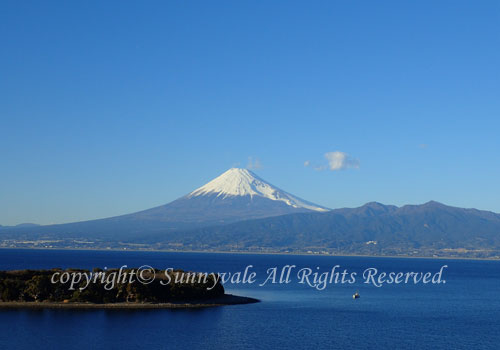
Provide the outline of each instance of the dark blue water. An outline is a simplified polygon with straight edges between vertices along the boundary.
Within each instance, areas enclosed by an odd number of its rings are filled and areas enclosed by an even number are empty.
[[[0,310],[0,348],[102,348],[113,349],[164,348],[283,349],[294,348],[315,349],[320,348],[345,349],[500,349],[500,261],[486,261],[344,257],[272,255],[91,251],[0,250],[0,270],[35,268],[70,267],[88,268],[150,265],[159,268],[175,267],[196,271],[236,272],[244,270],[247,265],[254,265],[258,283],[265,281],[267,268],[291,264],[308,268],[325,273],[336,265],[358,274],[355,284],[329,284],[322,292],[299,282],[293,272],[290,284],[267,284],[261,288],[256,284],[226,284],[225,288],[230,293],[260,298],[262,303],[192,310]],[[401,284],[384,285],[380,288],[364,283],[360,275],[366,268],[375,267],[380,271],[425,272],[437,272],[444,265],[448,265],[443,274],[446,284]],[[353,301],[352,295],[357,289],[362,297]]]

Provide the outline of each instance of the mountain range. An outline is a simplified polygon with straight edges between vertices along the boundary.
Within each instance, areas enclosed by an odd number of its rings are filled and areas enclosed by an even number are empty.
[[[268,252],[299,252],[341,254],[440,256],[487,257],[500,257],[500,215],[492,212],[452,207],[433,201],[420,205],[407,205],[400,207],[372,202],[357,208],[330,209],[301,199],[270,184],[247,169],[232,168],[203,186],[172,202],[158,207],[130,214],[104,219],[47,226],[25,225],[13,227],[0,226],[0,241],[2,246],[83,247],[139,248],[154,249],[245,251]]]
[[[325,252],[335,254],[400,255],[433,256],[500,257],[500,214],[472,209],[456,208],[432,201],[421,205],[407,205],[399,207],[372,202],[358,208],[347,208],[332,210],[325,213],[303,213],[239,222],[221,226],[202,228],[170,236],[167,241],[181,243],[196,249],[203,246],[222,247],[227,250],[254,250],[266,248],[270,251],[277,248],[281,251],[308,252]],[[151,236],[148,242],[158,241],[158,237]]]

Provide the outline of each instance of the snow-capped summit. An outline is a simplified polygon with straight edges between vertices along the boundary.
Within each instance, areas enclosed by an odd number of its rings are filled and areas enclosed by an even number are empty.
[[[210,182],[190,193],[187,197],[191,198],[200,196],[213,195],[221,199],[225,199],[229,197],[238,196],[263,197],[275,201],[280,201],[294,208],[302,208],[317,211],[327,211],[328,209],[319,206],[296,197],[268,183],[249,170],[240,168],[231,168]]]

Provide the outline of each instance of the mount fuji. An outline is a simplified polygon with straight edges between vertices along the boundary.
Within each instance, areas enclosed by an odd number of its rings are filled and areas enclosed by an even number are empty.
[[[131,237],[139,237],[150,234],[183,230],[187,229],[232,223],[244,220],[264,218],[295,213],[320,212],[327,212],[329,209],[299,198],[272,185],[259,177],[250,170],[238,168],[231,168],[211,181],[188,194],[170,203],[135,213],[103,219],[63,224],[32,227],[1,227],[0,232],[2,237],[34,239],[49,238],[79,238],[84,237],[110,239],[121,239]]]
[[[231,168],[211,181],[188,194],[174,201],[164,205],[143,211],[123,216],[118,218],[155,222],[174,223],[173,228],[191,226],[204,226],[208,224],[224,224],[243,220],[276,216],[293,213],[314,212],[325,212],[329,209],[296,197],[268,183],[249,170],[238,168]]]

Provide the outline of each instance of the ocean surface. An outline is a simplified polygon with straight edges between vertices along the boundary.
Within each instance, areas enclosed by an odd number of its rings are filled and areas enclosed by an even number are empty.
[[[253,265],[248,271],[256,273],[255,283],[226,283],[225,288],[228,293],[259,298],[261,303],[198,309],[176,310],[0,310],[0,349],[22,348],[71,349],[210,349],[325,349],[500,349],[500,261],[312,256],[192,253],[94,251],[48,250],[5,250],[0,250],[0,270],[51,268],[55,267],[70,268],[118,267],[125,265],[132,267],[147,265],[163,269],[171,267],[204,272],[243,272],[248,265]],[[436,284],[385,284],[379,287],[364,282],[363,273],[367,268],[376,268],[378,272],[438,272],[444,264],[442,283]],[[328,283],[322,291],[300,281],[298,270],[309,267],[312,272],[330,272],[335,265],[338,272],[356,273],[355,283]],[[277,281],[284,265],[297,265],[291,270],[289,283],[271,283],[272,279],[262,286],[268,276],[268,269],[277,267]],[[351,297],[357,290],[361,297],[355,300]]]

